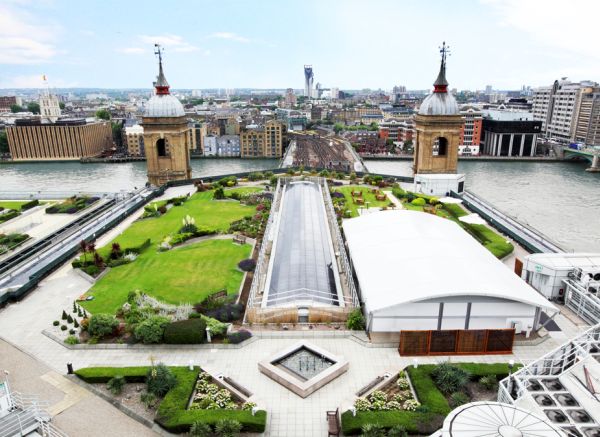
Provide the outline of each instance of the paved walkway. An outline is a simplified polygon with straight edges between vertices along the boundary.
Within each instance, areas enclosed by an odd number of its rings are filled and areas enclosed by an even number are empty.
[[[376,377],[386,372],[396,372],[413,362],[412,358],[401,358],[395,348],[369,348],[349,338],[309,338],[309,341],[349,360],[349,371],[307,398],[302,399],[259,372],[257,363],[298,340],[290,338],[272,339],[259,339],[240,349],[166,348],[159,346],[152,349],[70,350],[43,335],[42,331],[51,327],[52,321],[60,318],[63,309],[70,309],[74,300],[92,285],[76,274],[68,263],[41,282],[40,287],[20,302],[0,310],[0,336],[21,348],[60,374],[65,374],[67,362],[72,362],[75,368],[103,365],[108,366],[142,365],[149,364],[151,359],[171,365],[188,365],[190,360],[213,373],[224,373],[254,393],[260,406],[269,412],[266,436],[326,436],[325,412],[339,407],[342,411],[351,405],[355,392]],[[451,361],[502,362],[512,358],[519,362],[527,362],[538,358],[585,328],[575,325],[562,315],[555,318],[562,331],[538,346],[515,346],[513,355],[491,356],[469,356],[451,357]],[[69,434],[73,435],[92,435],[89,430],[103,430],[109,420],[97,419],[84,420],[65,414],[80,408],[85,411],[81,400],[58,415],[65,420],[57,423],[68,432],[67,424],[80,427],[83,421],[88,427]],[[98,245],[102,245],[121,232],[139,214],[141,210],[99,240]],[[438,362],[449,357],[419,358],[419,363]],[[0,353],[0,368],[7,367],[7,354]],[[13,377],[28,384],[29,376],[23,374]],[[111,435],[145,435],[142,431]],[[169,189],[164,198],[179,195]],[[56,403],[63,399],[55,395],[51,401]],[[314,337],[315,333],[307,332],[307,337]],[[26,392],[41,392],[33,388]],[[102,401],[90,396],[97,403]]]
[[[39,397],[40,401],[45,401],[50,403],[49,411],[53,418],[52,422],[65,433],[72,437],[82,436],[97,437],[111,436],[118,437],[141,436],[156,436],[157,434],[143,425],[125,415],[107,402],[93,395],[89,392],[39,361],[4,341],[0,340],[0,370],[9,372],[8,379],[13,390],[18,391],[26,395],[34,395]],[[106,432],[109,425],[110,432]]]

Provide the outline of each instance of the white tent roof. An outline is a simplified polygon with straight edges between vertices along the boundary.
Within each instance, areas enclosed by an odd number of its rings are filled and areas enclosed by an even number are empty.
[[[375,311],[405,303],[450,296],[482,296],[506,299],[541,307],[552,312],[558,311],[553,305],[521,279],[472,237],[451,220],[441,218],[430,214],[406,210],[388,210],[343,221],[343,227],[355,271],[360,284],[361,294],[368,312]]]

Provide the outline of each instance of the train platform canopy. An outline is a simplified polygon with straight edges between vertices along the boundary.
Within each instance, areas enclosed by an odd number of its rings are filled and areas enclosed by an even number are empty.
[[[436,300],[451,302],[466,301],[470,299],[511,301],[540,309],[548,313],[558,312],[557,308],[519,277],[453,221],[422,212],[403,210],[389,210],[363,216],[343,221],[343,228],[353,265],[359,284],[361,297],[364,302],[366,314],[387,313],[396,308],[412,303]]]

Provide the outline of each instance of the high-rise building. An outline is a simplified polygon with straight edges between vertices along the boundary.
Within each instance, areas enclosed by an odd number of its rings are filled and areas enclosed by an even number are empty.
[[[288,108],[295,106],[297,101],[296,96],[293,89],[289,87],[286,91],[285,98],[285,106]]]
[[[493,85],[486,85],[485,90],[485,94],[488,95],[492,94],[493,89],[492,86]]]
[[[590,145],[600,145],[600,87],[592,87],[587,89],[583,92],[579,108],[574,141],[581,142]]]
[[[304,68],[305,85],[304,90],[304,96],[308,98],[312,98],[313,94],[313,89],[314,75],[312,65],[305,65]]]
[[[188,122],[185,117],[185,111],[180,101],[170,94],[169,85],[164,75],[162,63],[161,48],[157,46],[157,52],[159,59],[159,74],[154,84],[155,93],[147,102],[142,124],[144,131],[144,144],[146,151],[146,155],[149,183],[159,186],[171,180],[191,179],[190,152],[191,147]]]
[[[585,122],[578,123],[581,106],[583,102],[585,107],[590,105],[589,97],[584,100],[584,95],[594,95],[594,89],[599,87],[597,83],[586,81],[574,83],[565,78],[555,81],[552,86],[536,88],[533,92],[533,111],[534,119],[542,122],[542,131],[545,136],[565,142],[575,141],[577,137],[584,137],[588,135],[584,131]],[[587,109],[583,107],[583,113],[587,115]],[[580,133],[577,133],[579,123]]]
[[[340,90],[336,87],[331,87],[330,90],[329,95],[330,99],[339,99]]]

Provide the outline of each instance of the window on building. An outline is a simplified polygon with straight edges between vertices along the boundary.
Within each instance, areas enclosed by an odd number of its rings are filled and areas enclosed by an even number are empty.
[[[436,156],[445,156],[447,155],[448,143],[447,139],[444,137],[437,137],[434,142],[433,149],[433,155]]]
[[[165,139],[161,138],[162,139],[158,139],[156,143],[157,153],[159,157],[164,157],[167,155],[166,150],[166,143]]]

